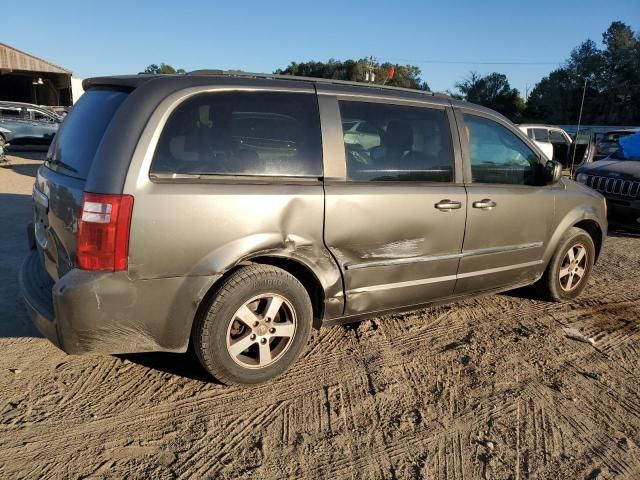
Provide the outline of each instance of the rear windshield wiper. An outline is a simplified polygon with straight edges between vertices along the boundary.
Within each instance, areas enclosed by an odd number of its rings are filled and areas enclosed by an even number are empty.
[[[56,159],[55,160],[51,159],[47,159],[47,163],[51,165],[58,165],[74,173],[78,173],[78,170],[72,166],[61,161]]]

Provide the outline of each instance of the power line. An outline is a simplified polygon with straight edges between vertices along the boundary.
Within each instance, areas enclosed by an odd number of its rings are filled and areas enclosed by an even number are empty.
[[[477,65],[559,65],[564,62],[552,62],[548,61],[542,62],[507,61],[478,61],[438,60],[427,60],[400,58],[393,58],[385,57],[387,60],[392,61],[407,62],[416,64],[444,64]]]

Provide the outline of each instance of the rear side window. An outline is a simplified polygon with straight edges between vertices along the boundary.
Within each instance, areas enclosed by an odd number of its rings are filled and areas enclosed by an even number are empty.
[[[412,181],[451,182],[453,178],[453,157],[450,128],[445,110],[441,109],[363,102],[340,101],[348,179],[356,181]]]
[[[185,101],[172,112],[162,132],[152,161],[151,174],[259,175],[317,177],[322,177],[321,139],[316,95],[301,93],[257,92],[235,92],[231,93],[208,93],[195,96]]]
[[[21,109],[19,108],[4,107],[0,107],[0,117],[12,119],[17,119],[21,118]]]
[[[116,112],[128,95],[124,90],[101,89],[91,89],[84,93],[68,114],[55,138],[54,145],[52,145],[52,155],[49,159],[51,167],[69,175],[81,178],[86,178],[93,162],[94,157],[106,130]]]

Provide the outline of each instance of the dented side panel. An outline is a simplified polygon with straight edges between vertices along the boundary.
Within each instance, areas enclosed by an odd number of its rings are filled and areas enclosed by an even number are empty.
[[[400,185],[341,183],[326,184],[326,243],[338,261],[343,272],[346,292],[346,315],[375,311],[422,303],[453,295],[464,232],[466,211],[466,192],[463,186],[407,183]],[[444,199],[461,202],[462,208],[443,212],[435,208],[435,204]]]
[[[130,246],[129,276],[134,279],[144,279],[220,275],[240,262],[260,256],[285,257],[299,262],[311,270],[323,287],[326,300],[325,311],[328,316],[336,316],[342,313],[342,284],[339,270],[323,243],[324,190],[320,181],[310,185],[273,184],[176,184],[147,184],[142,195],[137,195],[134,206]]]
[[[241,262],[262,256],[283,257],[296,261],[311,270],[324,290],[325,303],[324,318],[339,316],[343,310],[342,281],[339,269],[323,243],[324,191],[321,179],[271,178],[225,178],[181,180],[152,181],[149,177],[151,162],[162,129],[173,110],[184,101],[194,95],[235,90],[253,91],[257,88],[223,84],[214,86],[203,86],[178,90],[161,101],[147,122],[133,155],[123,191],[135,196],[130,240],[129,275],[132,279],[145,279],[179,277],[209,277],[222,274]],[[297,83],[261,88],[260,91],[301,92],[315,95],[314,85]]]

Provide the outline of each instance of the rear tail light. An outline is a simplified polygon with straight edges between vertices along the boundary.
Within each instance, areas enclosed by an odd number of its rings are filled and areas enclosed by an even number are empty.
[[[94,271],[125,271],[128,266],[128,254],[129,234],[133,204],[133,197],[129,195],[115,195],[84,193],[81,209],[81,215],[78,223],[77,244],[77,261],[80,269]]]

